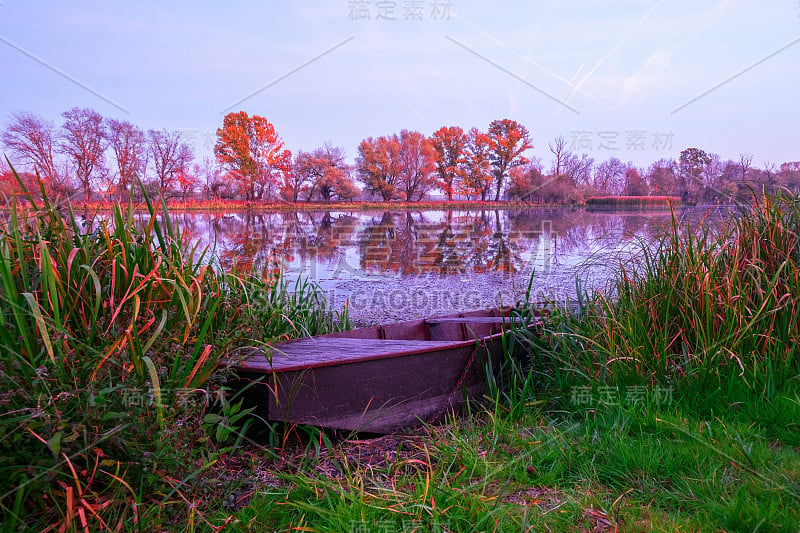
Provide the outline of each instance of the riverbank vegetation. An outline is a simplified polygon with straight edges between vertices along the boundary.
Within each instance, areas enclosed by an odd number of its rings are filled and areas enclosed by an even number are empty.
[[[413,437],[389,437],[333,443],[320,436],[281,458],[269,482],[241,486],[235,497],[245,505],[230,524],[235,530],[390,531],[796,531],[800,523],[800,357],[797,352],[800,287],[800,209],[795,196],[780,194],[755,200],[718,232],[677,227],[655,248],[644,248],[640,264],[620,268],[611,300],[600,293],[585,295],[576,313],[566,310],[552,314],[540,336],[517,330],[508,340],[509,353],[523,353],[522,358],[510,358],[483,404],[462,417]]]
[[[586,198],[586,205],[590,208],[615,209],[628,209],[632,208],[637,209],[652,208],[677,207],[682,203],[680,197],[672,196],[606,196],[602,197],[592,197]]]
[[[157,529],[189,519],[194,505],[181,499],[184,484],[215,463],[234,443],[233,426],[245,413],[223,390],[217,364],[221,357],[234,356],[237,348],[348,327],[347,315],[333,313],[316,287],[301,281],[290,285],[267,263],[262,270],[221,272],[204,252],[184,241],[165,207],[152,204],[145,195],[150,216],[142,225],[129,207],[116,205],[110,218],[86,221],[75,217],[69,205],[53,205],[45,193],[40,201],[27,194],[14,200],[0,226],[0,504],[4,532],[19,528],[64,530]]]
[[[0,135],[1,144],[32,190],[37,190],[35,172],[39,173],[51,197],[68,197],[77,202],[126,200],[132,194],[140,199],[137,179],[144,183],[149,196],[186,204],[191,201],[217,202],[242,201],[252,206],[314,203],[327,206],[356,201],[392,202],[447,201],[458,200],[582,205],[589,196],[676,196],[686,203],[727,203],[748,198],[754,191],[788,189],[800,193],[800,162],[768,163],[757,169],[750,154],[740,154],[738,159],[728,159],[694,146],[641,167],[613,156],[602,162],[576,150],[593,147],[589,132],[575,131],[546,143],[545,157],[533,156],[534,140],[525,126],[511,119],[492,120],[485,129],[444,126],[429,134],[407,130],[362,139],[353,155],[332,144],[291,153],[275,127],[268,119],[242,111],[228,113],[217,131],[144,130],[127,121],[104,117],[92,109],[73,108],[63,113],[60,127],[32,112],[13,112]],[[642,131],[625,132],[625,151],[644,150],[646,145],[672,151],[672,133],[656,132],[651,139]],[[8,167],[0,170],[0,195],[12,195],[17,181]],[[604,131],[609,151],[621,141],[621,132]]]
[[[67,204],[55,205],[42,190],[41,198],[23,194],[14,200],[0,226],[0,496],[4,529],[96,530],[455,531],[624,530],[797,531],[800,520],[800,356],[797,352],[800,314],[800,208],[797,196],[782,193],[756,198],[726,225],[712,231],[678,226],[657,245],[643,248],[640,262],[621,265],[612,291],[582,295],[577,310],[553,312],[538,336],[522,329],[508,334],[505,367],[489,373],[491,386],[483,402],[443,426],[426,428],[413,435],[381,437],[335,435],[308,428],[270,426],[252,416],[225,387],[217,361],[244,346],[348,327],[347,316],[332,312],[317,288],[301,281],[290,287],[269,264],[262,269],[222,272],[172,224],[167,207],[146,201],[150,215],[143,225],[128,206],[116,205],[109,220],[79,220]],[[268,436],[257,444],[245,437],[245,428],[260,426]]]
[[[194,212],[203,212],[227,214],[236,213],[291,212],[357,212],[376,211],[381,213],[397,210],[453,211],[513,209],[534,207],[536,204],[518,201],[478,201],[456,200],[452,201],[426,200],[413,202],[393,201],[389,203],[374,201],[354,201],[330,203],[306,202],[291,203],[287,202],[249,202],[234,200],[190,200],[185,202],[178,200],[168,200],[164,202],[171,213]],[[87,213],[105,213],[111,211],[118,202],[110,200],[84,203],[78,202],[72,207],[81,214]],[[131,203],[132,209],[136,212],[148,212],[148,205],[144,200]],[[653,206],[666,207],[666,203],[652,202]]]

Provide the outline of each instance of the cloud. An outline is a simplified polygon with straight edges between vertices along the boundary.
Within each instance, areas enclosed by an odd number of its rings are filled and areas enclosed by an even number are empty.
[[[660,49],[651,54],[645,61],[640,68],[624,81],[621,94],[616,105],[617,109],[630,101],[640,97],[647,92],[649,88],[659,86],[663,80],[663,73],[671,63],[673,52],[667,49]]]

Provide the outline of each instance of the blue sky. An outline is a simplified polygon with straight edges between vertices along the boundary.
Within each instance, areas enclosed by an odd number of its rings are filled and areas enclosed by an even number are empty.
[[[794,0],[745,1],[741,0],[698,1],[666,0],[511,2],[496,3],[449,0],[242,2],[72,2],[4,0],[0,1],[0,59],[5,77],[0,85],[0,119],[4,124],[10,112],[27,109],[60,124],[60,113],[73,106],[92,107],[105,116],[126,119],[144,127],[181,130],[201,157],[208,154],[225,111],[242,110],[269,118],[292,151],[311,150],[328,141],[343,147],[352,160],[360,139],[411,129],[430,134],[444,124],[485,129],[493,118],[513,118],[530,130],[536,155],[549,164],[548,143],[561,134],[575,152],[585,152],[600,161],[612,156],[644,165],[662,157],[676,157],[683,148],[695,146],[731,159],[743,152],[753,153],[755,165],[800,159],[800,74],[800,2]]]

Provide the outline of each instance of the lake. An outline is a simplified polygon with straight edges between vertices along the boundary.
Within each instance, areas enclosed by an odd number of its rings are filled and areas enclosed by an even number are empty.
[[[651,243],[670,228],[672,217],[670,211],[596,211],[567,207],[512,210],[440,211],[396,210],[348,212],[338,211],[314,212],[173,213],[186,237],[210,246],[222,267],[231,268],[234,263],[245,268],[271,261],[280,261],[288,278],[304,277],[319,284],[337,310],[347,305],[351,318],[357,323],[407,319],[513,303],[523,297],[534,271],[532,290],[536,298],[562,300],[576,298],[578,282],[585,289],[605,290],[619,262],[630,262],[643,243]],[[713,225],[730,211],[723,207],[686,207],[675,213],[680,224],[695,227],[701,219]]]

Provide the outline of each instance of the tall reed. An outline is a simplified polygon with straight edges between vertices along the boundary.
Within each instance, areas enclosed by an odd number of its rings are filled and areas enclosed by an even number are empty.
[[[347,327],[347,317],[333,314],[319,289],[302,279],[293,286],[270,268],[246,276],[218,271],[206,251],[184,241],[163,202],[155,205],[145,196],[149,216],[139,223],[132,205],[114,205],[108,217],[88,220],[76,216],[70,205],[54,204],[43,191],[39,200],[20,184],[24,193],[7,204],[0,228],[0,505],[4,528],[62,526],[90,521],[92,530],[151,519],[153,524],[190,509],[196,503],[179,481],[214,461],[217,442],[210,439],[201,422],[211,400],[225,397],[215,373],[220,359],[242,344],[255,344]],[[186,506],[175,505],[173,496],[182,498]]]
[[[797,347],[800,340],[800,207],[797,197],[784,192],[756,197],[733,217],[712,232],[707,226],[683,228],[674,220],[671,232],[655,245],[642,245],[639,262],[620,265],[612,297],[597,292],[586,300],[579,315],[563,313],[544,336],[527,338],[533,346],[533,359],[546,362],[536,379],[562,384],[580,381],[593,383],[632,382],[675,386],[699,404],[732,405],[741,397],[773,401],[780,390],[798,382],[800,358]]]

